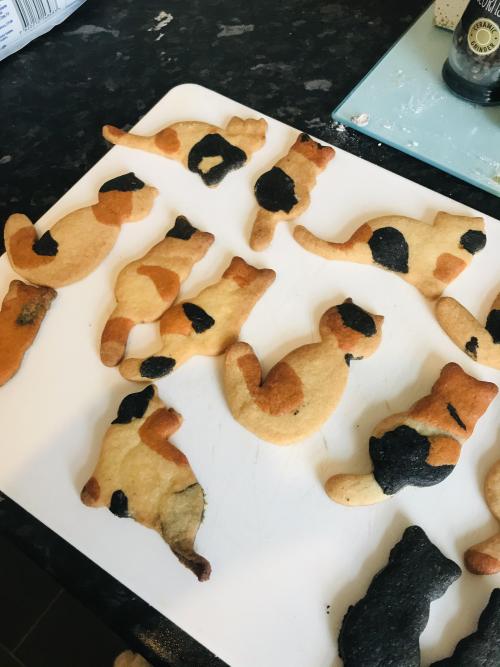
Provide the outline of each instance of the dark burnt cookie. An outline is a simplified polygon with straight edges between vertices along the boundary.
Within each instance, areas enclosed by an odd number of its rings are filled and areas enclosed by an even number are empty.
[[[444,594],[448,588],[461,574],[460,568],[452,561],[445,557],[418,526],[412,526],[406,529],[399,543],[391,550],[388,563],[373,579],[364,598],[349,608],[343,620],[339,636],[339,654],[344,662],[344,667],[420,667],[420,653],[419,638],[427,624],[431,602]]]

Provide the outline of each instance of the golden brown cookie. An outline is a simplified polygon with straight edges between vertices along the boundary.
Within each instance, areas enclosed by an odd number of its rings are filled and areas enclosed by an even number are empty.
[[[500,573],[500,531],[486,540],[469,548],[465,554],[465,563],[468,570],[474,574],[485,575]],[[500,522],[500,459],[490,469],[486,478],[484,490],[487,504],[494,517]]]
[[[192,121],[177,122],[151,136],[142,136],[128,133],[109,125],[103,126],[103,136],[110,143],[151,152],[177,161],[194,173],[198,173],[207,186],[217,186],[228,173],[243,166],[253,153],[262,147],[266,138],[267,122],[263,119],[243,119],[233,116],[224,130],[204,122]]]
[[[193,472],[185,455],[168,440],[181,426],[183,417],[174,410],[167,408],[159,398],[155,385],[149,385],[142,391],[128,395],[121,401],[117,416],[105,434],[99,460],[93,474],[84,487],[81,494],[82,503],[90,507],[106,507],[118,517],[129,517],[159,533],[179,560],[194,573],[200,581],[208,580],[211,570],[209,562],[194,551],[194,541],[204,513],[204,493]]]
[[[307,250],[326,259],[369,264],[394,272],[405,280],[419,289],[423,295],[430,299],[438,298],[446,286],[460,274],[470,263],[474,254],[484,248],[486,241],[483,219],[465,216],[459,216],[438,212],[432,225],[411,218],[400,216],[384,216],[370,220],[361,226],[348,241],[341,243],[327,242],[315,236],[302,226],[297,226],[294,231],[294,239]]]
[[[6,251],[13,269],[27,280],[39,285],[47,285],[56,288],[73,283],[89,275],[103,260],[113,248],[123,223],[140,221],[148,216],[158,192],[154,187],[147,186],[130,172],[106,182],[99,190],[98,203],[72,212],[62,218],[40,237],[29,219],[23,214],[12,214],[7,221],[4,230]]]
[[[322,145],[312,139],[306,134],[300,134],[286,156],[280,159],[271,169],[260,176],[255,185],[254,191],[259,207],[251,234],[250,245],[253,250],[260,251],[268,247],[273,238],[276,225],[281,221],[290,221],[297,218],[310,206],[310,194],[316,183],[316,179],[324,170],[336,153],[332,147]]]
[[[221,354],[237,339],[241,328],[256,303],[275,279],[275,272],[270,269],[256,269],[238,257],[234,257],[219,282],[204,289],[193,299],[173,306],[160,319],[160,332],[164,346],[155,354],[145,359],[126,358],[120,365],[120,373],[127,379],[137,381],[146,381],[164,376],[195,355],[216,356]]]
[[[4,385],[17,371],[28,348],[32,345],[47,311],[52,301],[56,296],[56,291],[48,287],[37,287],[25,284],[18,280],[13,280],[3,301],[0,313],[0,386]]]
[[[484,327],[474,318],[470,312],[454,299],[450,297],[441,297],[436,306],[436,316],[441,326],[454,343],[470,357],[479,363],[500,370],[500,293],[493,302]]]
[[[200,231],[193,227],[184,216],[178,216],[172,229],[167,232],[165,238],[148,251],[141,259],[133,261],[124,268],[118,276],[115,288],[116,307],[105,325],[101,339],[100,353],[102,362],[107,366],[116,366],[123,358],[130,330],[137,324],[156,321],[170,307],[177,297],[181,283],[188,277],[194,264],[203,258],[215,238],[212,234]]]
[[[226,355],[224,381],[226,399],[234,418],[247,429],[264,440],[277,444],[286,445],[305,438],[318,430],[334,411],[343,393],[347,381],[350,362],[371,356],[380,345],[383,317],[368,313],[348,299],[343,303],[329,309],[323,315],[319,324],[321,342],[302,346],[288,354],[272,368],[264,381],[259,361],[249,345],[242,342],[236,343],[229,348]]]
[[[149,663],[141,656],[130,651],[123,652],[115,659],[113,667],[151,667],[150,663]]]
[[[462,444],[472,435],[475,425],[498,393],[498,389],[495,384],[478,380],[464,372],[460,366],[450,362],[443,369],[430,394],[416,402],[408,411],[387,417],[375,427],[369,443],[370,456],[374,467],[373,472],[365,475],[342,474],[333,476],[326,482],[325,489],[331,499],[345,505],[370,505],[387,499],[408,485],[423,487],[439,484],[452,472],[459,459]]]

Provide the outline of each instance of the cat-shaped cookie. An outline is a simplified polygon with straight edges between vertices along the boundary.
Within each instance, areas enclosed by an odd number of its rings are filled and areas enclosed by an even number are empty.
[[[165,376],[190,358],[195,355],[216,356],[221,354],[238,339],[239,332],[254,306],[275,279],[275,272],[270,269],[257,269],[238,257],[234,257],[218,282],[202,290],[195,298],[175,305],[165,312],[160,321],[160,332],[163,344],[161,349],[155,354],[144,359],[127,358],[120,364],[120,372],[127,380],[144,381]]]
[[[472,573],[482,575],[495,574],[500,572],[500,527],[497,533],[484,541],[469,548],[465,554],[465,561],[467,569]],[[500,459],[492,466],[487,475],[484,488],[486,501],[491,512],[497,521],[500,522]]]
[[[333,147],[322,145],[312,139],[306,134],[301,134],[291,147],[287,155],[282,158],[269,170],[260,176],[256,182],[254,190],[259,207],[251,234],[250,245],[253,250],[260,251],[268,247],[273,238],[276,225],[281,221],[290,221],[297,218],[310,206],[310,194],[316,183],[316,179],[326,167],[335,154]]]
[[[233,116],[224,129],[200,121],[186,121],[174,123],[152,136],[142,136],[128,133],[109,125],[103,126],[103,137],[111,143],[154,153],[177,161],[194,173],[198,173],[207,186],[217,186],[228,173],[243,166],[253,153],[264,145],[268,123],[263,119],[243,119]]]
[[[479,363],[500,370],[500,294],[498,294],[492,305],[484,327],[474,318],[472,314],[457,301],[450,297],[443,297],[436,303],[436,316],[442,328],[456,345],[470,357]]]
[[[470,263],[474,254],[486,246],[483,218],[451,215],[440,211],[436,216],[432,225],[411,218],[400,216],[384,216],[370,220],[361,226],[348,241],[341,243],[327,242],[317,237],[302,226],[297,226],[294,231],[294,238],[305,249],[326,259],[370,264],[393,272],[419,289],[424,296],[430,299],[439,297],[447,285],[459,275]]]
[[[18,280],[13,280],[3,301],[0,313],[0,386],[4,385],[17,371],[21,364],[25,353],[32,344],[52,301],[56,296],[56,291],[49,287],[37,287],[26,284]]]
[[[115,296],[117,304],[106,324],[102,334],[100,352],[102,362],[108,366],[116,366],[123,358],[130,331],[136,324],[156,321],[170,307],[177,297],[181,283],[188,277],[194,264],[202,259],[215,239],[212,234],[200,231],[193,227],[184,216],[178,216],[172,229],[168,231],[164,239],[158,243],[141,258],[130,263],[119,273],[115,287]]]
[[[387,499],[408,485],[424,487],[440,483],[452,472],[459,459],[462,444],[472,435],[476,423],[486,411],[499,391],[495,384],[478,380],[464,372],[458,364],[448,363],[442,370],[430,393],[418,401],[407,411],[390,416],[380,422],[375,428],[369,443],[369,449],[374,468],[373,472],[368,474],[339,474],[332,477],[326,482],[325,489],[331,499],[341,504],[354,506],[374,504]]]
[[[264,381],[262,377],[262,370],[258,359],[249,345],[242,342],[233,344],[228,350],[225,361],[224,384],[226,399],[234,418],[247,429],[262,439],[277,444],[289,444],[305,438],[318,430],[335,409],[342,395],[347,382],[350,362],[371,356],[380,345],[383,317],[368,313],[348,299],[343,303],[329,309],[322,315],[319,326],[321,342],[302,346],[289,353],[271,369]]]
[[[118,237],[122,223],[141,221],[149,215],[158,192],[156,188],[144,184],[132,172],[108,181],[100,188],[97,203],[67,214],[40,237],[29,219],[23,214],[12,214],[7,221],[4,230],[6,251],[13,269],[32,283],[56,288],[71,284],[89,275],[111,251]]]
[[[90,507],[106,507],[118,517],[129,517],[159,533],[179,560],[195,574],[200,581],[208,580],[211,572],[210,563],[194,550],[194,541],[204,513],[204,493],[193,472],[185,455],[168,440],[181,426],[183,417],[174,410],[167,408],[159,398],[155,385],[150,385],[141,391],[128,395],[121,401],[117,416],[105,434],[98,463],[92,475],[82,490],[81,497],[83,503]]]

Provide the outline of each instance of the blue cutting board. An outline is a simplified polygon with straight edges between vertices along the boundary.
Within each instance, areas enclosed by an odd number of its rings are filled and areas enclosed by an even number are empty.
[[[451,47],[452,33],[433,26],[433,6],[431,6],[357,86],[332,114],[334,119],[439,168],[495,195],[500,196],[500,107],[483,107],[466,102],[454,96],[442,81],[441,69]],[[368,125],[361,127],[351,119],[365,113],[369,115]]]

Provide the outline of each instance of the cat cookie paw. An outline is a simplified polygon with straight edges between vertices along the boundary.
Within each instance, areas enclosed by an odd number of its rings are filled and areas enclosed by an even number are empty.
[[[465,563],[468,570],[474,574],[483,575],[495,574],[500,572],[500,531],[486,540],[469,548],[465,554]],[[500,522],[500,459],[492,467],[487,475],[484,488],[486,501],[489,508],[494,517]]]
[[[365,475],[344,474],[331,477],[325,484],[325,490],[331,499],[341,504],[355,506],[373,504],[389,498],[407,485],[426,487],[440,483],[452,472],[459,458],[462,444],[472,435],[476,423],[499,392],[495,384],[478,380],[467,374],[456,363],[449,363],[442,370],[429,395],[416,402],[408,411],[388,417],[377,425],[369,442],[369,450],[374,468],[373,472]]]
[[[49,287],[37,287],[25,284],[18,280],[13,280],[3,301],[0,313],[0,386],[4,385],[17,371],[21,364],[25,353],[32,344],[36,336],[47,311],[56,295],[56,291]]]
[[[204,493],[193,472],[185,455],[168,440],[182,425],[182,417],[175,410],[167,408],[159,398],[155,385],[150,385],[141,391],[128,395],[122,400],[116,417],[104,436],[99,460],[93,474],[82,490],[81,501],[89,507],[106,507],[115,515],[122,518],[132,518],[147,527],[157,531],[169,546],[176,557],[202,581],[209,579],[211,568],[209,562],[194,550],[194,541],[204,513]]]
[[[322,315],[319,326],[321,342],[302,346],[288,354],[272,368],[264,381],[259,361],[250,346],[245,343],[236,343],[228,349],[225,361],[224,383],[227,402],[235,419],[251,432],[263,439],[276,444],[288,444],[300,440],[317,431],[330,416],[339,402],[346,384],[351,361],[368,357],[377,349],[380,342],[383,316],[371,315],[348,299],[343,303],[329,309]]]

